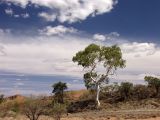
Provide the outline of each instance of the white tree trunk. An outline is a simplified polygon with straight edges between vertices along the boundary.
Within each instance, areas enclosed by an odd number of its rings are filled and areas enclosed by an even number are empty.
[[[99,95],[100,91],[100,87],[101,86],[97,85],[96,92],[96,100],[98,108],[100,106]]]

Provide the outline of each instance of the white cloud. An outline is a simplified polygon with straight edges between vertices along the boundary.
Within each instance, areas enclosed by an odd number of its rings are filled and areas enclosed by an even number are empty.
[[[93,39],[99,41],[104,41],[108,40],[112,41],[113,40],[117,40],[117,39],[120,35],[120,34],[116,32],[112,32],[108,34],[106,34],[102,35],[104,34],[100,34],[98,33],[93,35]]]
[[[107,38],[103,35],[99,34],[94,34],[93,37],[93,39],[100,41],[105,41],[106,39]]]
[[[117,40],[117,38],[121,35],[117,32],[111,32],[111,33],[104,35],[106,36],[106,40]]]
[[[17,18],[21,18],[20,17],[25,19],[30,17],[29,13],[23,13],[21,14],[14,14],[13,17]]]
[[[17,14],[14,13],[13,9],[9,8],[7,8],[6,10],[5,8],[5,13],[8,15],[12,16],[16,18],[22,17],[23,18],[29,18],[31,16],[27,13]]]
[[[20,15],[24,18],[29,18],[31,16],[27,13],[23,14]]]
[[[76,33],[77,31],[77,30],[71,27],[69,28],[66,27],[61,25],[59,25],[55,27],[49,26],[48,26],[45,28],[41,30],[39,30],[40,32],[40,34],[49,36],[54,35],[59,35],[67,33]]]
[[[16,14],[14,16],[15,18],[19,18],[21,16]]]
[[[43,36],[31,37],[23,36],[25,37],[15,37],[11,36],[6,42],[6,37],[0,37],[0,39],[2,39],[5,41],[0,42],[1,46],[5,48],[4,50],[7,55],[5,56],[0,56],[0,70],[16,72],[20,73],[37,74],[41,74],[62,75],[66,75],[71,76],[82,77],[81,73],[82,69],[72,62],[72,58],[74,54],[78,51],[82,49],[90,43],[91,43],[88,39],[84,38],[74,37],[69,36],[61,37],[53,37],[55,36],[47,37]],[[23,38],[23,41],[20,40]]]
[[[0,47],[0,56],[2,56],[6,55],[5,50],[5,49],[1,44]]]
[[[140,43],[134,42],[132,43],[126,43],[122,45],[122,48],[126,48],[122,50],[124,51],[122,52],[126,53],[131,54],[135,56],[140,57],[142,54],[142,56],[146,55],[150,55],[154,54],[157,50],[156,45],[153,43]]]
[[[19,5],[24,8],[25,7],[27,6],[29,2],[36,5],[47,7],[50,9],[51,15],[51,16],[56,14],[57,19],[61,22],[67,22],[71,23],[76,22],[81,20],[85,20],[88,16],[94,16],[110,12],[113,8],[114,6],[117,2],[117,0],[6,0],[2,2],[6,2],[6,3],[10,2],[16,5]],[[53,21],[55,20],[53,19],[52,19]]]
[[[12,9],[10,8],[6,9],[5,8],[5,13],[8,15],[12,16],[14,13]]]
[[[38,14],[38,16],[43,18],[47,21],[54,21],[56,19],[56,15],[54,14],[49,14],[45,12],[42,12]]]

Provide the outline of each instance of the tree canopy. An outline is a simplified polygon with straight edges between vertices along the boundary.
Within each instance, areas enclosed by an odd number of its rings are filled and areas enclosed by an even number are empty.
[[[52,85],[53,89],[52,93],[55,93],[55,97],[57,97],[57,102],[62,103],[63,103],[63,94],[64,90],[66,90],[68,88],[66,83],[61,82],[57,82],[59,83],[56,83]]]

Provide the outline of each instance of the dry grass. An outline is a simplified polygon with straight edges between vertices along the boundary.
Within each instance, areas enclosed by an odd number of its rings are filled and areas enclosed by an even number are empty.
[[[88,110],[88,111],[71,114],[70,114],[63,116],[62,120],[160,120],[160,99],[146,99],[148,100],[134,101],[120,102],[112,104],[108,103],[104,100],[101,101],[102,105],[102,109],[100,110]],[[89,94],[88,91],[84,90],[79,90],[81,91],[69,91],[65,93],[67,99],[73,101],[78,101],[83,96]],[[7,100],[5,104],[9,104],[10,105],[14,103],[23,104],[26,98],[22,97],[23,96],[19,96],[12,99],[12,98]],[[16,116],[1,118],[0,119],[1,120],[28,120],[25,116],[19,115],[19,112]],[[39,120],[54,120],[53,118],[45,116],[43,116],[39,118],[41,119]]]

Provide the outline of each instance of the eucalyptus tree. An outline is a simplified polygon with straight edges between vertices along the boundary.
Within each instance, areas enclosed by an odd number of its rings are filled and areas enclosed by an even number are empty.
[[[104,82],[106,85],[109,81],[110,76],[115,74],[115,71],[119,68],[124,68],[125,66],[126,61],[122,58],[122,53],[120,47],[119,47],[116,45],[110,46],[110,47],[95,45],[97,44],[90,44],[90,45],[86,47],[83,51],[79,51],[73,58],[73,62],[76,62],[83,67],[85,71],[84,78],[85,86],[88,88],[86,89],[94,87],[96,90],[96,98],[97,106],[100,106],[99,96],[102,86],[103,88]]]

